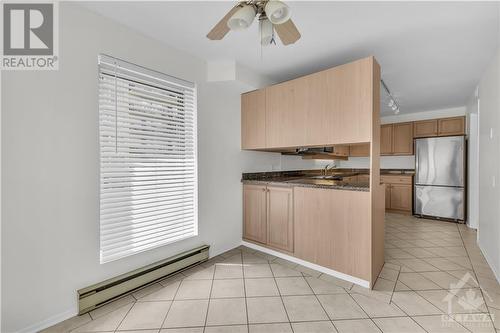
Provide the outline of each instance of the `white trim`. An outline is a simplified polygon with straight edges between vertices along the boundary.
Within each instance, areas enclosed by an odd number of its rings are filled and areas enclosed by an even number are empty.
[[[18,331],[15,333],[35,333],[60,323],[77,315],[77,311],[75,307],[75,309],[68,310],[64,312],[50,317],[37,323],[33,324]]]
[[[263,252],[301,265],[331,276],[345,280],[361,286],[367,288],[371,287],[369,281],[363,280],[359,278],[348,275],[334,270],[293,257],[258,245],[244,241],[242,241],[242,245]]]
[[[488,258],[487,252],[482,249],[480,244],[478,241],[478,246],[485,259],[494,275],[499,284],[500,284],[500,272],[498,272],[495,270],[495,266],[490,263],[494,262]]]

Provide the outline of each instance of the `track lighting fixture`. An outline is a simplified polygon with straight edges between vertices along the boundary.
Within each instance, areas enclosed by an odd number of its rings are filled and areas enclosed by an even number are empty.
[[[395,98],[390,91],[386,84],[382,79],[381,82],[381,83],[384,89],[387,93],[390,99],[387,105],[395,114],[399,114],[400,110],[399,104],[398,103]]]

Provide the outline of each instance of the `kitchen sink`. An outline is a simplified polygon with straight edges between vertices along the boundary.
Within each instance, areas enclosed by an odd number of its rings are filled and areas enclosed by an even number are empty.
[[[329,176],[314,176],[309,178],[312,179],[329,180],[342,180],[343,178],[343,176],[337,175],[331,175]]]

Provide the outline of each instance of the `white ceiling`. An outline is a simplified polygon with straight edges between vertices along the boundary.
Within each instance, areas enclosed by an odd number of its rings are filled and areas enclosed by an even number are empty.
[[[124,24],[167,44],[208,60],[234,60],[276,81],[283,81],[373,54],[382,66],[382,77],[399,101],[402,113],[406,113],[461,106],[465,105],[486,66],[491,59],[498,45],[499,21],[498,2],[337,2],[289,1],[293,19],[303,36],[296,44],[284,48],[278,40],[278,45],[261,49],[258,37],[258,26],[255,22],[250,29],[240,32],[231,32],[221,41],[209,41],[205,36],[215,23],[233,6],[233,2],[190,1],[172,2],[85,2],[83,6]]]

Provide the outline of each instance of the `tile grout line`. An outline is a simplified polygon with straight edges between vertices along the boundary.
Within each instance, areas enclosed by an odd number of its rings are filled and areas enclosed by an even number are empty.
[[[316,294],[314,290],[311,286],[309,282],[305,276],[304,278],[305,280],[311,290],[312,290],[313,294],[320,305],[324,312],[336,331],[339,332],[332,319],[328,313],[319,299],[317,294]],[[345,293],[348,294],[348,293],[344,288]],[[319,276],[315,279],[318,279],[319,281]],[[322,276],[323,273],[319,275]],[[305,274],[303,273],[302,273],[303,275]]]
[[[125,315],[120,321],[116,328],[112,331],[114,332],[118,332],[117,331],[120,327],[123,322],[130,312],[134,306],[135,306],[136,302],[133,302],[131,307],[129,309]]]
[[[366,311],[355,299],[350,293],[347,293],[351,298],[361,309],[365,314],[368,317],[363,319],[368,319],[378,328],[380,332],[383,332],[381,328],[375,323],[373,319]]]
[[[474,265],[472,265],[472,261],[469,254],[469,251],[466,246],[461,233],[460,230],[457,225],[458,232],[460,236],[461,240],[466,252],[468,259],[471,264],[472,268],[472,272],[473,271],[477,281],[476,281],[480,291],[482,297],[489,315],[490,321],[492,324],[494,330],[496,331],[496,327],[494,322],[493,321],[489,307],[484,296],[483,289],[482,291],[481,285],[478,278],[477,279],[477,275],[475,272]]]
[[[242,270],[243,282],[244,291],[245,303],[246,319],[247,323],[247,333],[249,333],[249,326],[250,326],[248,314],[247,294],[246,289],[246,283],[245,276],[244,267],[242,266]],[[243,251],[242,253],[242,264],[243,265],[244,264],[243,259]]]
[[[203,332],[205,332],[207,325],[208,317],[210,306],[211,301],[212,297],[213,286],[215,278],[216,268],[217,270],[216,264],[214,264],[214,268],[212,277],[210,290],[208,300],[207,308],[205,318],[205,322],[203,328]],[[240,250],[240,256],[242,260],[241,254],[241,252]],[[243,270],[243,267],[240,268]],[[229,258],[232,256],[228,257]]]
[[[177,287],[170,305],[166,313],[160,326],[160,328],[159,332],[160,332],[164,325],[168,315],[173,305],[179,289],[181,285],[184,280],[184,278],[183,278],[179,281],[174,281],[174,283],[179,282],[179,284]],[[168,286],[163,286],[162,284],[163,288],[165,288]]]
[[[288,323],[291,329],[292,333],[294,332],[293,326],[291,324],[290,318],[282,297],[281,291],[276,280],[276,276],[275,276],[274,272],[271,267],[271,264],[269,264],[269,267],[271,271],[272,276],[278,292],[280,299],[284,309],[286,315],[288,319]],[[279,265],[281,265],[278,263],[274,263]],[[288,268],[290,268],[289,266]]]

